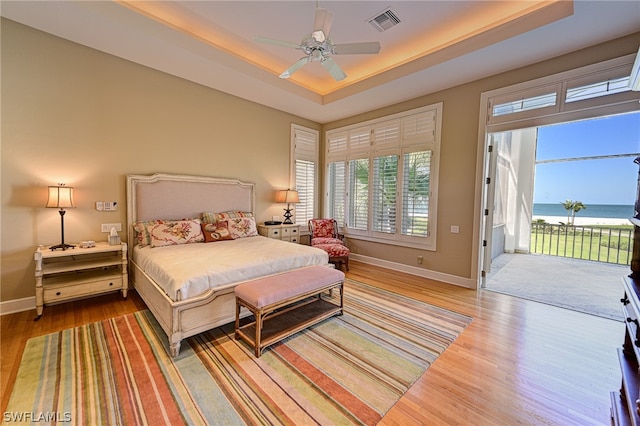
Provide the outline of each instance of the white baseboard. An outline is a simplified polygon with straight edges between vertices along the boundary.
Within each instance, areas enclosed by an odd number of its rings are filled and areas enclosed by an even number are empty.
[[[350,259],[364,263],[410,274],[454,285],[471,289],[476,289],[477,287],[475,280],[425,269],[379,259],[352,253],[350,255]]]
[[[11,300],[3,302],[0,302],[0,315],[4,315],[14,313],[30,310],[35,310],[36,304],[35,296],[27,297],[27,298]]]

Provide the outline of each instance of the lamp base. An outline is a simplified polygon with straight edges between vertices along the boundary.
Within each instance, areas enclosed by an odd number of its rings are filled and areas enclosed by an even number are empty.
[[[72,249],[75,248],[75,245],[65,244],[66,243],[63,243],[53,246],[50,247],[50,250],[54,251],[58,249],[64,250],[68,249]]]
[[[285,213],[283,215],[285,219],[284,220],[282,223],[285,224],[293,224],[291,218],[293,215],[291,212],[292,209],[286,208],[288,209],[284,209]]]

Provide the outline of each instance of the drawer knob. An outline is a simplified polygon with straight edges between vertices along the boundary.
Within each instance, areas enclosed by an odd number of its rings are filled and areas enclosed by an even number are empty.
[[[113,286],[113,282],[111,282],[110,281],[109,286]]]
[[[60,296],[61,294],[61,292],[56,292],[56,296]]]
[[[635,323],[637,327],[639,324],[638,320],[637,319],[633,319],[629,317],[627,317],[626,320],[629,323],[633,322],[634,323]]]

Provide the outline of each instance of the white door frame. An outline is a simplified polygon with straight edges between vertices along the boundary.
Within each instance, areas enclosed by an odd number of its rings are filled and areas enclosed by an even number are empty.
[[[640,92],[627,92],[608,94],[593,98],[570,103],[565,101],[567,90],[576,85],[602,81],[616,76],[629,76],[636,55],[633,54],[553,75],[482,93],[480,101],[479,123],[476,160],[476,176],[475,180],[471,280],[475,281],[477,290],[483,285],[482,273],[486,251],[490,251],[491,247],[483,244],[486,239],[489,221],[484,219],[485,203],[492,194],[493,186],[484,184],[490,175],[487,160],[490,133],[527,128],[618,114],[640,111]],[[505,99],[525,98],[528,93],[536,94],[543,90],[548,91],[550,87],[557,91],[556,105],[538,110],[525,111],[501,117],[497,121],[492,115],[492,100],[499,97]]]

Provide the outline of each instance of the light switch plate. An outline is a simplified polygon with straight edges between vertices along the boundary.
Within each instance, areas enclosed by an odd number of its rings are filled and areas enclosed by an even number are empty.
[[[122,232],[122,228],[121,223],[109,223],[105,224],[101,224],[101,232],[109,233],[113,227],[118,232]]]

